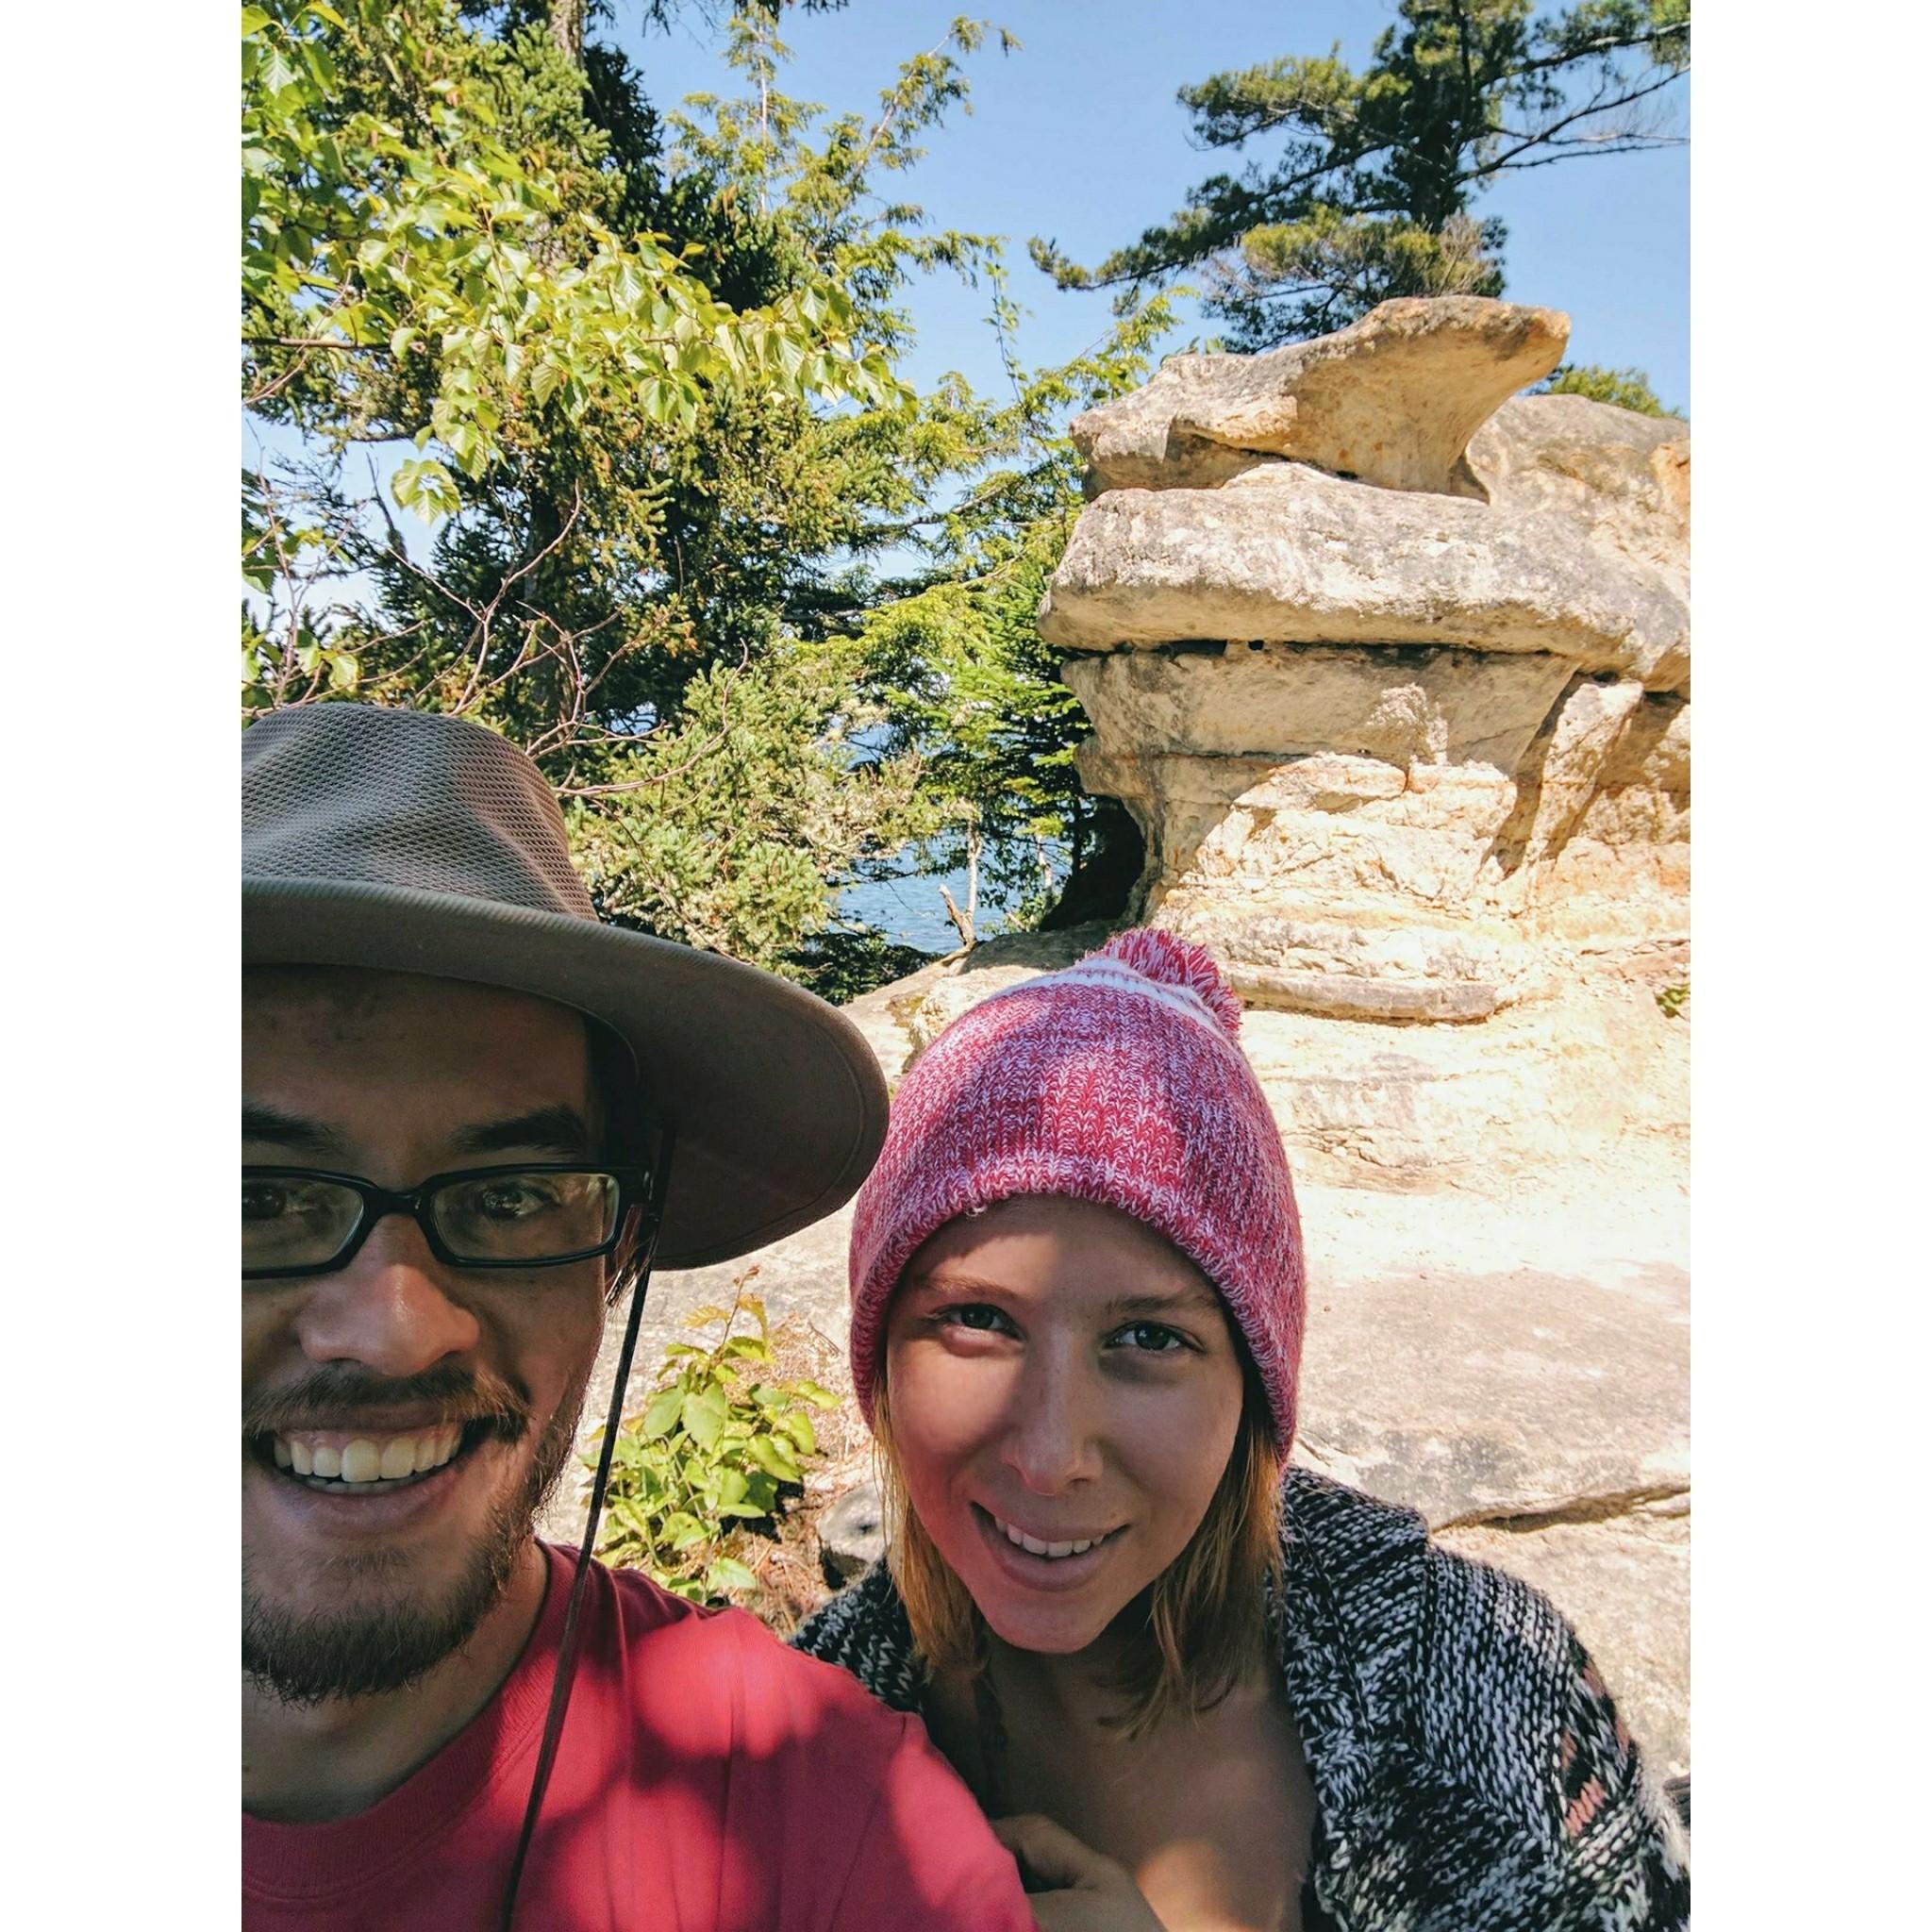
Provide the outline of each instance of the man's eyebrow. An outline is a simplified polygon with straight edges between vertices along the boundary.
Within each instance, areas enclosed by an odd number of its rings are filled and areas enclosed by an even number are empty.
[[[313,1156],[341,1158],[347,1149],[341,1134],[323,1123],[291,1114],[268,1105],[244,1100],[242,1116],[242,1141],[270,1143]]]
[[[451,1135],[449,1144],[458,1154],[473,1155],[530,1150],[549,1153],[567,1159],[587,1158],[593,1147],[589,1124],[575,1108],[559,1104],[493,1122],[467,1126]]]

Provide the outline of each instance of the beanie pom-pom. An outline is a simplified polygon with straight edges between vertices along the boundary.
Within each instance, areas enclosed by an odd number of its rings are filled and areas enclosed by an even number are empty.
[[[1229,1039],[1238,1039],[1242,1014],[1242,1006],[1207,949],[1163,930],[1142,927],[1117,934],[1099,949],[1099,956],[1115,959],[1154,982],[1185,988],[1199,997]]]

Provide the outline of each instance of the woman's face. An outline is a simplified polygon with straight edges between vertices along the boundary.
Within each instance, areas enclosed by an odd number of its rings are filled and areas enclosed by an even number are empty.
[[[945,1225],[924,1245],[907,1270],[889,1314],[885,1357],[891,1432],[912,1509],[992,1629],[1008,1644],[1063,1655],[1084,1649],[1181,1554],[1208,1510],[1235,1444],[1244,1399],[1241,1355],[1220,1297],[1200,1272],[1159,1235],[1115,1209],[1059,1197],[1017,1197]]]

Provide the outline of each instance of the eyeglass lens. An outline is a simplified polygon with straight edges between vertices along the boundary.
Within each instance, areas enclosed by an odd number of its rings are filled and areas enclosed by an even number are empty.
[[[454,1259],[482,1262],[535,1262],[580,1254],[605,1245],[614,1233],[622,1200],[618,1177],[605,1173],[551,1173],[539,1170],[449,1177],[428,1195],[427,1211],[440,1239]],[[340,1182],[297,1175],[249,1175],[242,1178],[242,1257],[244,1270],[319,1267],[339,1256],[353,1238],[365,1209],[358,1191]]]

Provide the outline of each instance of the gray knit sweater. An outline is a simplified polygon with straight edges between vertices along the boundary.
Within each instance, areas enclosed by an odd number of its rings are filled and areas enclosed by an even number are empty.
[[[1646,1774],[1603,1683],[1568,1624],[1540,1593],[1504,1574],[1431,1545],[1420,1517],[1296,1468],[1284,1483],[1285,1590],[1267,1607],[1289,1703],[1302,1738],[1321,1811],[1304,1917],[1346,1932],[1672,1932],[1688,1925],[1689,1886],[1681,1830]],[[887,1570],[878,1564],[810,1619],[792,1642],[848,1670],[895,1709],[919,1710],[925,1676]]]

